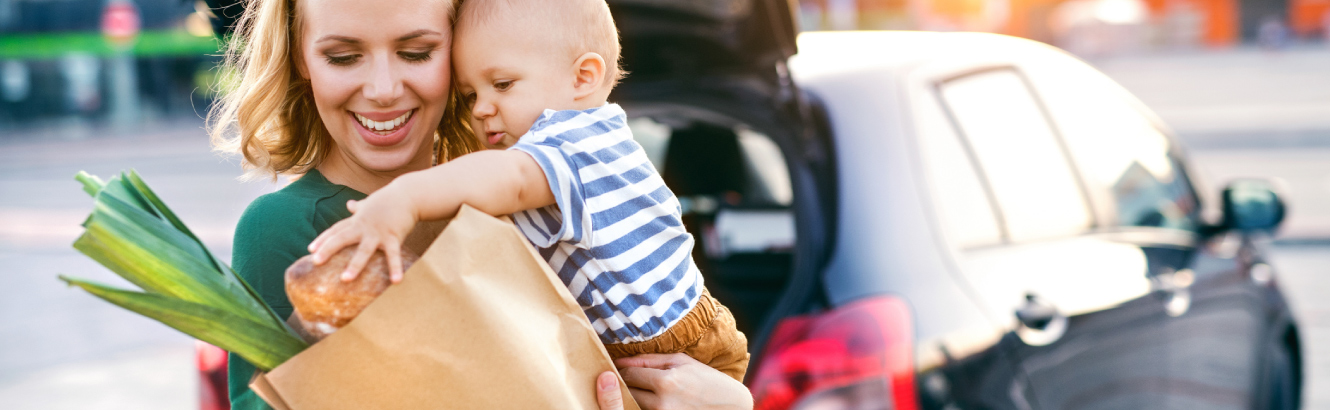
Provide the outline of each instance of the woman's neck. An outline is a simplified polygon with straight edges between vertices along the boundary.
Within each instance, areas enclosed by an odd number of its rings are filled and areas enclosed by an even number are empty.
[[[327,180],[335,184],[343,185],[367,195],[371,194],[385,186],[397,177],[408,172],[426,169],[431,165],[428,159],[413,161],[421,163],[409,163],[402,167],[391,171],[377,171],[368,169],[357,162],[344,152],[333,147],[320,165],[316,167]]]

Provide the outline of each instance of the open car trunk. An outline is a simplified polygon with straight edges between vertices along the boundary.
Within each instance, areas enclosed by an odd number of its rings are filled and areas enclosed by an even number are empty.
[[[760,70],[768,70],[796,53],[796,32],[793,0],[608,0],[621,36],[623,63],[630,67],[633,77],[641,79],[674,78],[723,73],[750,73]]]
[[[630,74],[610,98],[625,107],[634,135],[680,201],[687,229],[695,238],[694,257],[712,294],[733,311],[740,330],[748,334],[750,351],[758,354],[775,319],[799,312],[821,294],[816,275],[830,250],[831,213],[834,184],[829,143],[813,128],[809,106],[790,79],[784,63],[796,50],[792,2],[781,0],[668,1],[664,0],[609,0],[622,36],[624,69]]]

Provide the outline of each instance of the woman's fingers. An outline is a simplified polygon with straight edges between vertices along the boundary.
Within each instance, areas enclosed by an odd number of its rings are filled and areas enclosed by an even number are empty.
[[[597,379],[597,399],[600,410],[624,410],[622,393],[619,387],[617,378],[614,372],[607,371],[600,374]]]
[[[676,353],[674,354],[644,354],[625,358],[621,358],[614,361],[617,367],[635,367],[657,369],[668,369],[690,363],[694,363],[697,361],[682,353]]]
[[[658,392],[662,390],[669,390],[674,387],[674,383],[670,381],[667,371],[658,369],[638,367],[628,367],[620,369],[620,373],[625,383],[630,387],[643,389]]]
[[[342,281],[347,282],[354,280],[367,263],[370,258],[376,250],[378,243],[368,238],[362,238],[358,246],[354,255],[351,259],[342,275]]]
[[[661,408],[661,397],[652,391],[629,387],[629,391],[633,398],[642,409],[647,410],[652,410]]]

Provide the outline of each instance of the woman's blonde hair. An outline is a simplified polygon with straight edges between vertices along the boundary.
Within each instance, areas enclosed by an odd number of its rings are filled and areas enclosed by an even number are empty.
[[[317,111],[310,83],[298,70],[299,37],[303,22],[297,6],[298,0],[246,0],[246,10],[236,24],[235,33],[227,43],[218,90],[221,99],[209,112],[208,131],[215,151],[242,155],[247,179],[262,177],[274,178],[280,174],[302,174],[319,165],[329,153],[332,140]],[[469,115],[457,93],[453,91],[446,106],[444,115],[438,127],[434,147],[435,162],[442,162],[482,149],[469,124]],[[455,19],[457,1],[445,0],[450,2],[449,19]]]

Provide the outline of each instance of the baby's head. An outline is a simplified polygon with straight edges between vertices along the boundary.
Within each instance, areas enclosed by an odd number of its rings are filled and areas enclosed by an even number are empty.
[[[603,105],[620,76],[618,62],[620,50],[617,31],[605,0],[463,0],[455,27],[453,49],[456,86],[471,106],[472,126],[484,144],[490,147],[509,147],[526,132],[545,109],[564,110],[583,110]]]

